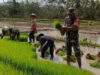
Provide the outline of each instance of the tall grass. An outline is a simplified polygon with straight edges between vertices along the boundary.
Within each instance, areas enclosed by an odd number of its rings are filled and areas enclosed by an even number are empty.
[[[5,64],[1,62],[0,63],[0,75],[26,75],[26,73],[24,73],[13,68],[9,65]]]
[[[48,61],[38,60],[36,59],[36,55],[35,50],[36,48],[32,46],[25,42],[20,42],[16,41],[15,43],[15,41],[3,40],[0,39],[0,61],[6,62],[5,63],[10,65],[15,68],[24,72],[31,73],[30,75],[32,74],[33,75],[94,75],[91,72],[81,69],[74,68],[74,67],[62,64],[57,64],[53,62]]]

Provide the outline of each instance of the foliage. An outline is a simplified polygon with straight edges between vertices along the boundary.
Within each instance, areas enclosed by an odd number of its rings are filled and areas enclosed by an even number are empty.
[[[90,63],[90,66],[97,68],[100,68],[100,63],[98,62],[93,62],[95,63]]]
[[[22,0],[22,2],[20,1],[21,2],[17,2],[17,0],[7,0],[9,1],[4,3],[6,4],[1,4],[0,7],[1,8],[0,11],[0,17],[18,17],[22,18],[25,17],[29,17],[31,12],[36,13],[37,17],[40,18],[58,19],[64,19],[67,15],[67,13],[65,12],[67,12],[69,7],[73,7],[77,10],[75,11],[77,16],[78,16],[82,19],[91,20],[100,20],[100,13],[99,15],[100,9],[100,1],[98,0],[99,1],[93,0],[67,0],[69,1],[65,0],[40,0],[36,2],[37,1],[31,1],[31,2],[27,0],[25,1]]]

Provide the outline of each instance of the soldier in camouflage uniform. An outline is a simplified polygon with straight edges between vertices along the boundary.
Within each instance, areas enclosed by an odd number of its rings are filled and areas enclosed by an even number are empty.
[[[63,36],[66,32],[66,43],[67,57],[67,63],[70,64],[70,57],[72,53],[72,46],[75,52],[75,56],[76,56],[79,67],[81,68],[81,57],[79,43],[79,33],[78,35],[79,25],[78,27],[79,23],[79,18],[75,16],[74,9],[75,8],[69,8],[68,13],[68,17],[65,18],[65,25],[61,27],[63,28],[60,29],[60,31]]]

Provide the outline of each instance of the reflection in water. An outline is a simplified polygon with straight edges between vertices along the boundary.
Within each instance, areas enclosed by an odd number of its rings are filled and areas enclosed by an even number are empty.
[[[58,63],[59,61],[59,60],[56,56],[55,58],[54,56],[53,61]],[[50,60],[50,56],[48,56],[44,58],[47,60]]]

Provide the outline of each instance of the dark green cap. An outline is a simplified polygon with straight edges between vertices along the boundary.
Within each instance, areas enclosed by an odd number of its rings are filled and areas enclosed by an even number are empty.
[[[69,8],[67,13],[69,14],[73,14],[75,10],[75,9],[71,7]]]

